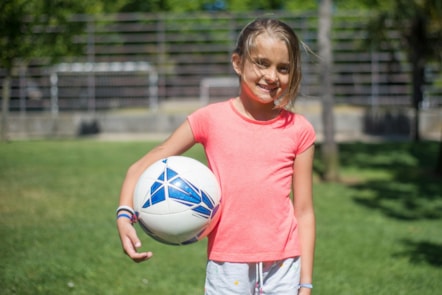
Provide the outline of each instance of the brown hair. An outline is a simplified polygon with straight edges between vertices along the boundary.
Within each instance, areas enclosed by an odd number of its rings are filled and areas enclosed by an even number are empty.
[[[279,20],[270,18],[258,18],[247,25],[243,28],[238,37],[234,53],[238,54],[241,59],[243,64],[244,58],[250,59],[251,52],[255,46],[255,41],[257,36],[263,33],[266,33],[277,38],[285,43],[288,49],[290,66],[288,91],[279,99],[277,107],[280,108],[284,108],[296,99],[300,85],[302,75],[301,70],[300,52],[299,39],[293,30],[285,23]]]

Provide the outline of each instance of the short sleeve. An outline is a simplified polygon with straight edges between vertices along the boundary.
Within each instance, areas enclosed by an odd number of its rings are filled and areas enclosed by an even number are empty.
[[[189,123],[193,133],[196,142],[200,143],[204,143],[207,138],[208,131],[210,127],[209,126],[210,122],[209,117],[210,119],[210,115],[207,109],[208,108],[202,108],[197,110],[188,116],[187,119]]]
[[[300,154],[306,150],[312,145],[315,143],[316,139],[316,133],[313,127],[313,126],[304,116],[297,114],[296,117],[295,122],[298,132],[298,146],[296,152],[296,154]]]

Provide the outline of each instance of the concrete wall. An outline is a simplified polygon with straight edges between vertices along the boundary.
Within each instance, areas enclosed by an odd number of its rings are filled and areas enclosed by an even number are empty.
[[[9,139],[51,138],[74,138],[85,135],[114,136],[131,134],[135,135],[160,134],[166,136],[185,120],[186,116],[199,106],[197,102],[169,102],[162,104],[158,112],[150,112],[146,110],[131,110],[98,112],[94,115],[86,113],[60,113],[56,118],[47,113],[29,113],[22,115],[12,112],[9,117]],[[346,106],[335,107],[336,139],[341,140],[363,140],[369,138],[387,138],[398,137],[405,138],[409,137],[412,131],[412,122],[413,114],[410,109],[379,109],[375,111],[366,109]],[[423,138],[440,140],[442,128],[442,109],[431,109],[421,111],[420,131]],[[317,131],[319,140],[322,138],[321,107],[318,101],[298,101],[295,110],[308,118]]]

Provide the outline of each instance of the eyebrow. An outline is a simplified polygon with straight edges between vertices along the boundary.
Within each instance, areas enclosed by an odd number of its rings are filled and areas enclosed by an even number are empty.
[[[262,61],[266,62],[270,61],[270,59],[265,57],[255,56],[253,57],[252,55],[251,59],[253,62]],[[281,62],[276,65],[280,66],[286,66],[290,67],[290,62]]]

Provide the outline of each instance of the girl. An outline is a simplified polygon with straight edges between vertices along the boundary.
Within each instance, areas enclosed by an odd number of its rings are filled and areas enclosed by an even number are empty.
[[[251,22],[241,32],[231,59],[232,65],[240,80],[240,96],[223,102],[211,104],[196,111],[161,144],[149,152],[129,168],[121,190],[119,211],[132,207],[132,196],[137,179],[148,166],[161,158],[181,154],[197,143],[203,144],[210,167],[220,182],[222,193],[221,217],[217,226],[208,237],[208,262],[206,272],[205,295],[240,294],[294,294],[311,295],[315,233],[315,221],[312,196],[312,166],[314,150],[315,133],[310,123],[302,116],[284,109],[295,99],[301,81],[299,40],[291,28],[279,20],[264,18]],[[137,263],[152,258],[152,252],[136,252],[141,245],[130,219],[123,216],[116,220],[124,252]],[[293,204],[289,195],[292,191],[294,197]]]

